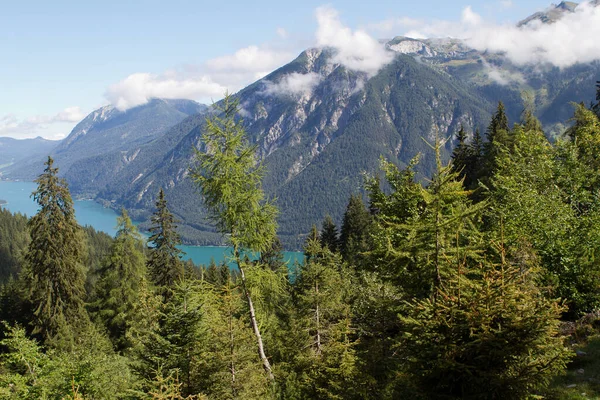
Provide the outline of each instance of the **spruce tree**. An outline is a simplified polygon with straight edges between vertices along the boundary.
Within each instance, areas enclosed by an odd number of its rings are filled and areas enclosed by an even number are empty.
[[[363,202],[361,197],[357,195],[352,195],[347,206],[343,219],[340,237],[340,251],[344,260],[353,263],[357,263],[359,254],[367,250],[367,246],[368,232],[371,221],[371,217]]]
[[[322,228],[320,234],[320,240],[321,246],[326,247],[333,252],[337,252],[339,249],[339,240],[338,231],[336,226],[331,216],[327,214],[322,224]]]
[[[487,141],[483,147],[483,163],[478,177],[487,187],[491,177],[497,169],[497,160],[503,148],[510,148],[511,136],[508,120],[503,103],[499,102],[496,113],[493,116],[486,132]]]
[[[118,219],[118,228],[115,240],[111,249],[111,253],[97,285],[97,300],[92,304],[92,308],[102,323],[106,326],[109,336],[118,350],[123,350],[131,345],[125,334],[135,319],[139,317],[134,311],[136,303],[140,302],[140,292],[146,278],[146,272],[145,257],[143,253],[143,243],[136,226],[132,222],[126,210],[122,208],[121,215]]]
[[[445,282],[437,288],[438,295],[432,298],[409,301],[406,313],[401,315],[403,333],[397,347],[398,355],[405,363],[403,369],[413,390],[412,398],[484,399],[529,398],[547,386],[552,378],[563,371],[572,352],[563,345],[564,339],[559,333],[561,306],[554,300],[548,300],[536,285],[536,266],[519,260],[525,259],[518,249],[509,257],[500,237],[485,250],[485,257],[475,260],[458,249],[456,257],[443,259],[444,267],[447,271]]]
[[[472,151],[471,147],[467,142],[468,138],[463,126],[462,125],[456,135],[456,139],[457,143],[453,151],[452,156],[452,168],[454,172],[458,173],[460,177],[464,178],[468,175],[469,163],[472,157]]]
[[[304,377],[299,383],[303,398],[363,398],[357,355],[355,350],[354,331],[352,324],[351,300],[352,286],[350,271],[343,267],[340,254],[331,252],[327,247],[322,247],[318,240],[310,239],[305,246],[310,253],[317,255],[302,266],[294,284],[295,298],[295,328],[302,336],[297,339],[302,341],[301,352],[296,358],[296,368]]]
[[[191,170],[191,178],[200,188],[207,209],[219,232],[227,235],[228,242],[233,248],[233,259],[240,273],[241,284],[248,307],[250,323],[255,336],[260,359],[269,378],[274,379],[270,362],[267,356],[250,291],[247,282],[246,271],[253,267],[252,263],[247,262],[243,252],[264,252],[274,240],[277,226],[276,221],[277,209],[272,203],[266,200],[261,185],[265,169],[256,160],[256,148],[248,143],[242,122],[236,119],[239,109],[238,102],[227,95],[222,103],[221,116],[214,116],[207,119],[203,138],[205,146],[205,152],[196,149],[196,158],[200,164]]]
[[[172,213],[168,210],[164,192],[161,187],[156,204],[156,210],[151,219],[152,226],[149,229],[151,235],[148,240],[149,257],[147,264],[148,269],[151,279],[154,284],[165,297],[168,293],[168,289],[173,287],[176,282],[182,279],[184,271],[182,262],[181,261],[182,251],[176,247],[180,244],[180,238],[176,231],[176,222]]]
[[[30,297],[33,307],[33,320],[34,332],[41,334],[45,339],[57,334],[60,325],[75,326],[87,320],[84,304],[85,290],[85,272],[83,264],[83,256],[85,249],[82,232],[76,221],[72,199],[66,182],[58,176],[58,168],[53,167],[53,159],[49,156],[44,171],[36,180],[38,187],[32,195],[39,206],[37,214],[30,219],[28,226],[31,239],[25,257],[25,275],[30,292]]]

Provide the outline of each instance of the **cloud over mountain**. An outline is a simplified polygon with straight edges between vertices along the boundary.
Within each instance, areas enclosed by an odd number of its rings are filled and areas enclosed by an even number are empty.
[[[46,134],[46,138],[51,139],[59,139],[63,137],[68,130],[66,123],[71,123],[78,122],[84,118],[86,114],[82,111],[80,107],[75,106],[68,107],[52,116],[42,115],[37,115],[22,119],[13,114],[7,114],[0,117],[0,137],[7,136],[18,138],[32,138],[38,136],[40,130],[47,130],[50,126],[55,125],[54,133],[50,135]]]
[[[572,12],[565,12],[562,17],[551,23],[543,23],[538,20],[533,20],[527,24],[520,26],[513,24],[498,24],[485,20],[470,7],[464,8],[460,22],[455,22],[439,20],[429,21],[406,18],[394,18],[369,26],[371,30],[383,34],[399,34],[415,38],[437,38],[450,37],[462,39],[471,47],[480,51],[504,53],[517,65],[546,63],[560,67],[568,67],[576,64],[600,60],[600,41],[596,39],[600,36],[600,9],[587,2],[581,4]]]

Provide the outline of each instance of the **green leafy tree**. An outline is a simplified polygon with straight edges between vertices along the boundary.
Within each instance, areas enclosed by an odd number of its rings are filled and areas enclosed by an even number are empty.
[[[151,235],[148,240],[149,246],[149,255],[147,265],[152,282],[163,291],[163,295],[168,295],[166,289],[173,287],[175,283],[183,277],[184,269],[181,261],[182,251],[175,247],[180,244],[180,238],[176,231],[176,222],[172,213],[168,210],[164,192],[161,187],[156,204],[156,211],[151,218],[152,226],[149,228]]]
[[[33,320],[34,332],[41,334],[45,339],[57,333],[60,324],[75,325],[85,323],[88,317],[84,307],[85,289],[85,270],[83,264],[83,256],[85,249],[82,231],[76,221],[72,199],[66,182],[57,176],[58,168],[53,168],[53,159],[48,157],[45,170],[36,180],[38,187],[32,195],[39,206],[37,214],[31,218],[28,224],[31,239],[25,257],[25,278],[30,289],[30,297],[33,307]]]
[[[221,109],[222,115],[207,119],[203,138],[206,151],[195,150],[199,165],[192,169],[191,177],[200,188],[207,209],[219,232],[227,235],[228,241],[233,248],[233,259],[240,273],[241,284],[247,302],[250,321],[256,340],[258,352],[265,371],[273,379],[271,364],[266,355],[253,301],[246,283],[246,268],[253,268],[243,255],[243,251],[256,252],[265,251],[274,239],[277,227],[276,220],[277,210],[273,204],[266,200],[261,185],[265,169],[256,160],[256,149],[248,143],[241,121],[237,120],[238,102],[226,95]]]

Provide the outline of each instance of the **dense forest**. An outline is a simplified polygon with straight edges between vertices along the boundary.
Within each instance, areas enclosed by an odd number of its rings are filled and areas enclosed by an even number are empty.
[[[365,177],[364,191],[350,197],[340,229],[329,216],[306,236],[303,262],[286,266],[277,234],[278,210],[262,190],[264,170],[239,121],[237,101],[227,96],[220,112],[208,118],[203,138],[207,152],[196,151],[196,163],[190,167],[190,177],[200,192],[198,202],[207,208],[212,222],[232,247],[228,265],[199,266],[182,262],[176,223],[162,191],[158,194],[147,244],[123,208],[115,238],[76,223],[71,196],[50,157],[33,196],[40,209],[31,219],[0,210],[0,399],[490,399],[561,398],[557,386],[574,359],[590,356],[579,349],[599,328],[600,284],[600,106],[576,105],[572,127],[552,144],[529,109],[524,111],[520,122],[510,125],[501,102],[484,134],[459,130],[451,162],[445,163],[440,155],[446,139],[438,137],[430,146],[436,162],[435,173],[425,183],[415,178],[419,155],[404,170],[382,158],[380,175]],[[587,380],[585,390],[598,390],[598,380]]]

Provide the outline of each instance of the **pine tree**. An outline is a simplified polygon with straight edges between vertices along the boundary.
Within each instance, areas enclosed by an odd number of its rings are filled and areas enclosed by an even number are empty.
[[[322,223],[322,227],[320,235],[320,242],[323,247],[327,247],[331,251],[336,253],[339,249],[339,242],[338,231],[336,226],[331,216],[327,215]]]
[[[118,350],[123,350],[131,345],[126,335],[127,331],[135,319],[140,316],[134,313],[135,304],[139,302],[141,288],[146,277],[145,257],[142,251],[143,243],[136,227],[132,222],[126,210],[122,208],[121,215],[118,219],[118,228],[115,240],[112,247],[110,255],[97,286],[97,299],[91,307],[106,327],[110,337]]]
[[[156,211],[151,218],[152,225],[149,229],[151,235],[148,240],[149,256],[147,266],[151,279],[155,286],[162,292],[163,296],[168,296],[168,289],[173,287],[176,282],[182,279],[184,271],[181,257],[183,252],[176,247],[180,242],[180,238],[176,231],[177,226],[173,214],[168,210],[164,192],[161,187],[156,204]]]
[[[200,188],[208,211],[219,232],[227,234],[227,238],[233,249],[233,259],[240,273],[241,284],[248,305],[250,322],[256,339],[258,352],[264,368],[270,379],[274,379],[270,362],[266,355],[264,345],[256,315],[256,311],[246,281],[246,268],[252,268],[243,255],[244,251],[257,252],[265,251],[274,240],[277,225],[275,219],[278,211],[273,204],[266,200],[261,185],[264,169],[256,160],[256,148],[248,144],[242,123],[236,119],[240,105],[229,96],[223,100],[222,115],[207,119],[205,132],[203,138],[207,152],[196,151],[196,157],[201,164],[191,171],[191,177]]]
[[[75,219],[73,203],[66,181],[57,177],[58,169],[53,167],[53,159],[49,156],[43,173],[36,180],[38,187],[32,196],[39,206],[39,212],[29,220],[28,226],[31,239],[25,258],[27,284],[30,289],[30,297],[34,311],[33,327],[35,333],[40,333],[45,339],[57,333],[60,324],[75,326],[87,320],[84,304],[85,290],[85,271],[83,265],[83,255],[85,248],[81,229]]]
[[[340,237],[340,251],[344,260],[353,263],[357,263],[359,254],[367,250],[368,229],[371,223],[371,217],[364,204],[361,197],[352,195],[347,206],[343,219]]]

